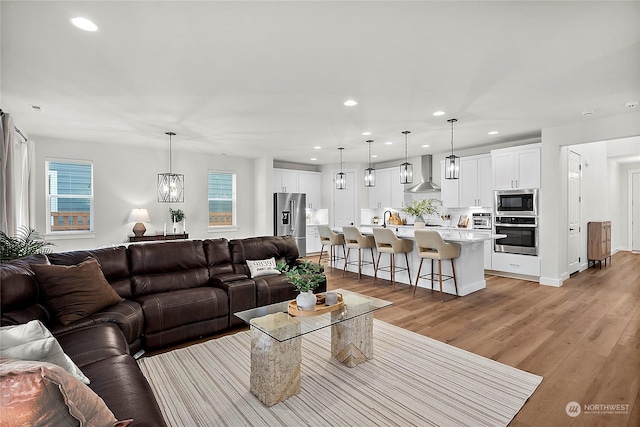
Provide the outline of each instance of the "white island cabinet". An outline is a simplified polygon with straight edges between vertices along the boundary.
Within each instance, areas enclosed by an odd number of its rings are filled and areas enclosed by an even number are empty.
[[[435,228],[429,228],[440,233],[444,241],[459,243],[461,247],[461,253],[459,258],[455,259],[455,264],[459,296],[463,296],[482,289],[486,288],[486,282],[484,276],[485,254],[485,241],[499,239],[507,236],[492,234],[486,231],[463,230],[448,228]],[[414,249],[409,255],[409,268],[411,276],[411,282],[406,271],[397,271],[395,277],[396,282],[414,285],[420,261],[415,244]],[[399,238],[415,239],[413,227],[391,227]],[[443,292],[450,294],[456,294],[453,280],[443,281]],[[429,275],[431,265],[430,260],[424,260],[421,275]],[[442,262],[442,274],[447,275],[452,275],[450,262]],[[362,275],[374,276],[373,265],[365,265],[362,269]],[[417,286],[430,289],[431,280],[421,278]],[[383,253],[380,259],[381,267],[389,264],[389,256]],[[399,267],[404,267],[405,261],[403,255],[399,254],[395,256]],[[363,227],[359,230],[366,235],[373,235],[373,227]],[[390,280],[390,273],[379,271],[378,278]],[[348,265],[349,271],[357,272],[357,265]],[[357,251],[352,251],[351,257],[356,256],[351,261],[357,260]],[[439,290],[439,284],[438,279],[434,280],[435,289]],[[342,262],[335,267],[342,268],[344,264]],[[437,263],[434,263],[435,270],[437,274]],[[342,231],[340,228],[335,231]]]

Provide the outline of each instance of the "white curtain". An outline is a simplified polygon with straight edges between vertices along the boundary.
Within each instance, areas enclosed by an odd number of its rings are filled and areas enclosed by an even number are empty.
[[[34,147],[34,141],[23,142],[22,138],[16,136],[15,128],[13,120],[9,114],[3,113],[1,123],[0,181],[2,185],[0,191],[0,230],[11,236],[15,235],[17,229],[23,225],[35,229],[35,173],[34,166],[35,162]]]

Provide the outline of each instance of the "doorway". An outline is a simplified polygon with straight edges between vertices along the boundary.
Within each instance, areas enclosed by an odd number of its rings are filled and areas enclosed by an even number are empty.
[[[570,150],[568,152],[568,272],[570,275],[579,271],[580,267],[580,214],[581,192],[581,155]]]
[[[630,201],[629,199],[631,216],[630,220],[631,236],[631,250],[635,252],[640,252],[640,171],[633,171],[631,174],[631,182]]]

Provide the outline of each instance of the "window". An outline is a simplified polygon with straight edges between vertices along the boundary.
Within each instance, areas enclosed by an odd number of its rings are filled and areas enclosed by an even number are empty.
[[[226,227],[236,226],[236,187],[236,176],[234,173],[222,172],[208,172],[208,194],[209,216],[209,227],[227,226]]]
[[[93,232],[93,167],[92,162],[63,160],[57,161],[49,160],[45,162],[46,172],[46,190],[47,224],[47,233],[82,232]]]

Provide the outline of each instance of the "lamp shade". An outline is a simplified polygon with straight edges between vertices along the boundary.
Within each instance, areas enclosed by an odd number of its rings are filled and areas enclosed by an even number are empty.
[[[150,217],[147,210],[148,209],[136,208],[131,211],[128,221],[131,222],[148,222],[150,221]]]

